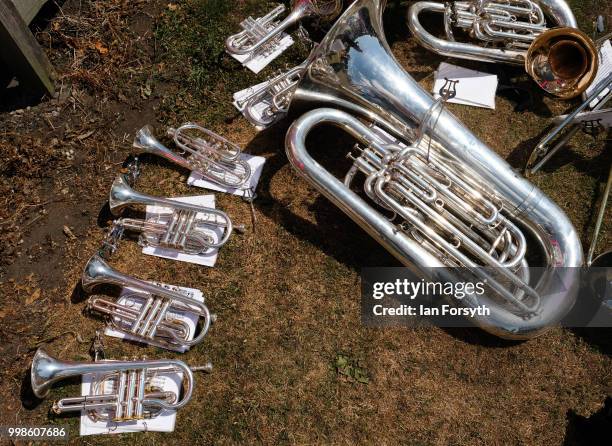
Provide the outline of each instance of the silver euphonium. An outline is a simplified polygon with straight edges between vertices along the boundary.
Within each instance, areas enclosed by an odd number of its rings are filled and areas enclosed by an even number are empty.
[[[411,5],[408,16],[408,25],[413,35],[422,46],[443,56],[495,63],[499,62],[525,66],[527,72],[546,91],[563,99],[569,99],[582,94],[594,80],[598,66],[597,50],[589,37],[578,29],[577,22],[568,4],[563,0],[470,0],[449,2],[419,1]],[[420,14],[435,11],[443,16],[446,39],[434,36],[420,23]],[[468,34],[467,39],[462,39],[463,34]]]
[[[168,128],[168,135],[173,138],[176,145],[181,149],[183,153],[177,153],[167,148],[155,137],[152,127],[148,125],[139,130],[135,137],[133,146],[147,153],[162,157],[180,166],[199,174],[204,178],[225,187],[238,188],[247,185],[251,177],[251,169],[249,164],[241,158],[241,149],[226,139],[195,123],[187,123],[176,129]],[[197,132],[197,135],[190,135],[189,132]]]
[[[143,246],[161,247],[191,254],[201,254],[213,248],[219,248],[227,242],[233,230],[233,225],[228,215],[219,210],[140,193],[131,188],[125,175],[119,175],[115,180],[111,188],[109,200],[110,211],[116,216],[128,207],[153,205],[172,209],[172,213],[165,213],[149,220],[142,219],[122,218],[114,222],[115,230],[139,232],[139,243]],[[224,232],[216,242],[214,237],[209,231],[220,230]]]
[[[52,385],[61,380],[88,374],[97,374],[98,378],[92,382],[90,395],[62,399],[54,403],[53,412],[60,413],[86,411],[93,421],[130,421],[156,417],[163,411],[176,411],[184,407],[191,398],[195,382],[193,371],[212,371],[212,365],[191,368],[181,361],[175,360],[144,360],[122,361],[107,360],[90,362],[61,361],[52,357],[40,347],[34,355],[31,366],[31,383],[34,394],[39,398],[45,398],[49,393]],[[177,393],[164,391],[156,386],[154,378],[183,373],[184,389],[181,398]]]
[[[249,94],[237,101],[237,105],[247,120],[254,126],[261,129],[265,128],[275,123],[286,116],[292,96],[307,66],[307,62],[304,63],[272,77],[262,86],[258,88],[254,88]]]
[[[488,284],[485,296],[471,295],[463,299],[451,299],[454,304],[471,308],[489,307],[491,315],[476,315],[471,321],[492,334],[508,339],[527,339],[540,334],[559,322],[574,305],[579,285],[579,268],[583,263],[582,247],[576,231],[563,211],[537,188],[512,170],[511,166],[481,141],[416,82],[395,59],[384,37],[382,18],[386,0],[357,0],[347,9],[311,56],[311,62],[293,97],[290,114],[322,106],[333,107],[313,110],[300,117],[288,131],[286,142],[288,158],[296,170],[404,264],[425,279],[435,282],[464,282],[474,277]],[[306,137],[321,124],[330,124],[345,130],[359,142],[353,166],[344,180],[338,179],[312,158],[306,148]],[[543,258],[543,273],[538,277],[530,277],[528,258]],[[357,174],[365,177],[365,198],[349,188]],[[354,116],[359,116],[372,123],[368,127]],[[563,291],[558,291],[558,280],[563,280]],[[395,219],[386,218],[391,210]]]
[[[278,38],[281,33],[306,18],[317,17],[324,19],[333,19],[342,9],[342,0],[293,0],[291,12],[281,21],[277,20],[285,11],[285,5],[280,5],[264,16],[256,19],[249,17],[241,23],[242,32],[229,37],[226,41],[226,48],[228,53],[239,56],[259,52],[268,46]]]
[[[127,302],[123,304],[96,296],[89,298],[88,309],[108,316],[109,327],[138,339],[141,342],[169,350],[182,352],[202,342],[215,318],[204,303],[190,297],[181,291],[152,283],[132,277],[117,271],[108,265],[97,253],[88,262],[82,274],[81,281],[84,290],[91,294],[98,285],[112,285],[136,290],[135,294],[123,297]],[[202,319],[202,325],[198,333],[191,336],[189,325],[176,314],[192,313]]]

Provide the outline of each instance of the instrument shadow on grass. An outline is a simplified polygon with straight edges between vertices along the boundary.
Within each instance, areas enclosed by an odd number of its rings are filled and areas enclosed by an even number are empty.
[[[26,372],[23,375],[21,383],[19,399],[20,399],[22,407],[28,411],[32,411],[37,409],[44,400],[39,398],[33,393],[31,379],[31,368],[28,368]]]
[[[276,126],[258,133],[247,145],[244,152],[258,156],[263,156],[272,152],[273,156],[267,158],[257,190],[258,197],[254,203],[256,209],[293,235],[318,247],[321,251],[321,258],[327,255],[348,266],[355,271],[359,271],[362,267],[371,265],[384,266],[400,266],[397,261],[329,201],[318,194],[313,203],[308,206],[308,211],[312,213],[316,222],[309,221],[301,217],[291,210],[291,205],[275,196],[273,182],[283,169],[291,169],[285,154],[284,136],[291,121],[285,120]],[[341,135],[336,129],[322,129],[319,133],[321,140],[313,141],[313,145],[328,151],[330,139]],[[351,146],[342,143],[337,149],[333,149],[326,157],[327,165],[333,164],[328,161],[344,162],[344,157]],[[296,178],[295,182],[302,182],[302,178]],[[297,175],[291,170],[292,177]]]
[[[358,272],[364,267],[370,266],[389,267],[401,267],[400,263],[377,243],[362,229],[324,197],[318,194],[312,203],[308,205],[307,211],[311,212],[316,222],[309,221],[301,217],[291,210],[293,206],[274,196],[278,185],[274,185],[274,180],[282,169],[288,169],[288,161],[284,153],[284,144],[279,142],[278,133],[284,134],[285,128],[274,128],[258,134],[249,144],[246,151],[252,154],[276,153],[267,160],[258,190],[258,199],[255,203],[258,210],[284,228],[293,235],[314,245],[321,251],[320,258],[331,257]],[[309,138],[308,145],[313,148],[313,157],[337,177],[341,177],[346,170],[347,164],[344,154],[350,151],[352,139],[332,127],[322,127]],[[471,328],[441,328],[449,335],[467,344],[483,346],[489,348],[506,348],[518,345],[521,341],[504,340],[475,327]],[[295,181],[303,181],[300,177]],[[285,127],[287,122],[280,126]]]
[[[580,136],[576,136],[573,142],[571,141],[548,162],[542,167],[541,172],[548,174],[557,172],[562,168],[568,165],[572,165],[577,171],[586,175],[594,179],[599,180],[607,173],[607,167],[612,159],[611,145],[609,139],[602,151],[597,148],[598,154],[592,158],[587,158],[577,151],[576,143],[581,141]],[[518,143],[512,150],[506,159],[515,169],[519,169],[523,173],[526,163],[534,149],[545,134],[550,130],[551,126],[547,126],[538,135]],[[602,142],[582,134],[582,143],[585,137],[589,139],[586,145],[599,144]]]

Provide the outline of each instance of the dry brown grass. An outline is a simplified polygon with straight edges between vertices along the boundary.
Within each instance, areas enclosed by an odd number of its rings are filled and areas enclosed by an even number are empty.
[[[163,23],[168,12],[166,2],[140,2],[129,8],[117,1],[99,1],[94,9],[85,8],[78,20],[89,21],[89,34],[109,48],[117,48],[134,33],[144,37],[104,69],[115,75],[136,55],[140,71],[125,84],[107,90],[87,82],[69,83],[74,101],[64,98],[50,104],[61,108],[63,116],[52,122],[61,130],[53,132],[42,117],[47,103],[26,112],[22,120],[1,116],[3,143],[22,147],[31,133],[49,134],[59,139],[59,148],[75,147],[79,153],[76,162],[59,161],[60,168],[43,175],[48,183],[40,192],[40,202],[61,198],[61,204],[44,205],[51,214],[24,231],[21,257],[12,260],[0,278],[2,359],[0,424],[44,425],[49,423],[68,424],[75,444],[235,444],[239,443],[292,444],[563,444],[572,413],[588,417],[599,410],[612,389],[609,333],[557,329],[540,338],[519,344],[501,342],[475,329],[372,329],[360,325],[360,269],[365,266],[396,266],[396,262],[359,228],[293,173],[282,150],[286,123],[259,135],[241,119],[223,123],[224,108],[213,107],[210,117],[198,90],[185,102],[185,80],[176,78],[163,55],[151,56],[154,23]],[[129,151],[131,136],[144,122],[158,120],[162,127],[185,115],[214,123],[214,128],[252,153],[268,158],[255,203],[256,224],[243,236],[234,236],[220,254],[218,265],[212,269],[142,256],[134,242],[125,241],[111,263],[116,268],[139,277],[201,288],[218,319],[204,343],[183,356],[106,339],[107,356],[177,357],[195,365],[211,359],[216,372],[199,377],[193,400],[178,416],[176,432],[164,435],[151,433],[117,437],[77,438],[78,418],[55,418],[48,413],[50,400],[32,407],[28,404],[26,370],[36,344],[45,340],[48,350],[59,357],[84,360],[88,347],[68,332],[76,332],[87,342],[102,323],[82,314],[85,297],[77,291],[81,269],[102,240],[106,214],[99,214],[112,180]],[[605,143],[581,140],[534,180],[568,212],[587,245],[598,186],[608,168],[601,154]],[[515,113],[511,102],[499,97],[495,112],[451,105],[452,110],[479,136],[519,168],[524,164],[529,149],[548,125],[548,118],[571,107],[537,95],[537,112]],[[187,173],[159,160],[144,157],[145,166],[137,188],[148,193],[172,196],[196,194],[183,182]],[[441,60],[411,43],[404,28],[393,29],[393,50],[409,71],[423,80]],[[250,207],[236,198],[217,194],[217,204],[237,222],[251,223]],[[365,385],[338,373],[335,366],[339,354],[364,371],[370,381]],[[57,44],[53,53],[56,64],[69,80],[74,70],[66,44]],[[111,24],[127,25],[114,45],[111,28],[93,21],[107,7]],[[84,143],[74,143],[66,129],[99,129]],[[54,388],[51,398],[76,394],[76,382]],[[69,240],[61,233],[64,222],[72,227],[79,240]],[[152,78],[153,95],[143,99],[138,92]],[[75,15],[79,1],[64,4],[65,15]],[[601,246],[609,245],[612,237],[608,218]],[[33,175],[17,193],[34,187],[40,179]],[[23,305],[39,288],[41,296]],[[65,35],[66,18],[58,29]],[[221,25],[217,38],[228,32]],[[139,21],[149,13],[155,20]],[[6,131],[18,136],[8,141]],[[341,155],[345,146],[334,146]]]

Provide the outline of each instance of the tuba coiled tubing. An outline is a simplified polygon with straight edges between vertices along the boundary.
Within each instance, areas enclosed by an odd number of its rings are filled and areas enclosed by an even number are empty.
[[[332,124],[348,132],[366,147],[389,142],[374,137],[366,138],[368,128],[350,115],[335,109],[343,109],[369,120],[409,147],[418,139],[418,127],[428,120],[436,102],[396,61],[384,37],[382,22],[385,0],[357,0],[348,8],[311,56],[311,62],[293,97],[291,112],[302,111],[323,106],[335,108],[311,111],[296,121],[287,133],[286,146],[289,159],[296,170],[408,267],[427,279],[435,281],[458,281],[457,277],[444,261],[420,239],[401,230],[368,202],[354,192],[315,161],[306,151],[306,136],[321,124]],[[509,339],[526,339],[539,335],[560,321],[574,305],[579,285],[577,268],[583,265],[583,252],[577,233],[563,211],[537,188],[512,170],[509,164],[482,142],[448,111],[442,107],[431,130],[432,152],[450,160],[456,175],[494,192],[506,219],[527,232],[539,247],[547,269],[533,289],[541,299],[531,303],[538,310],[527,316],[525,311],[516,311],[491,299],[486,301],[492,309],[491,316],[476,316],[473,322],[492,334]],[[463,299],[463,305],[476,307],[483,298]],[[564,293],[553,292],[561,275],[565,286]],[[559,273],[558,266],[567,268]]]

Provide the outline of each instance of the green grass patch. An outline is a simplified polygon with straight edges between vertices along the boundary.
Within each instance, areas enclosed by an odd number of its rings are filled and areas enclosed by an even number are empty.
[[[295,44],[284,54],[258,75],[251,72],[225,53],[225,39],[240,30],[240,21],[247,16],[260,17],[274,7],[275,2],[252,0],[237,2],[231,2],[224,0],[189,0],[172,9],[165,10],[157,24],[156,37],[158,48],[158,80],[172,85],[174,90],[163,98],[161,108],[162,120],[177,121],[188,119],[198,119],[213,127],[221,124],[237,114],[232,105],[232,97],[233,93],[265,80],[277,71],[299,64],[308,54],[306,48],[300,43]]]

